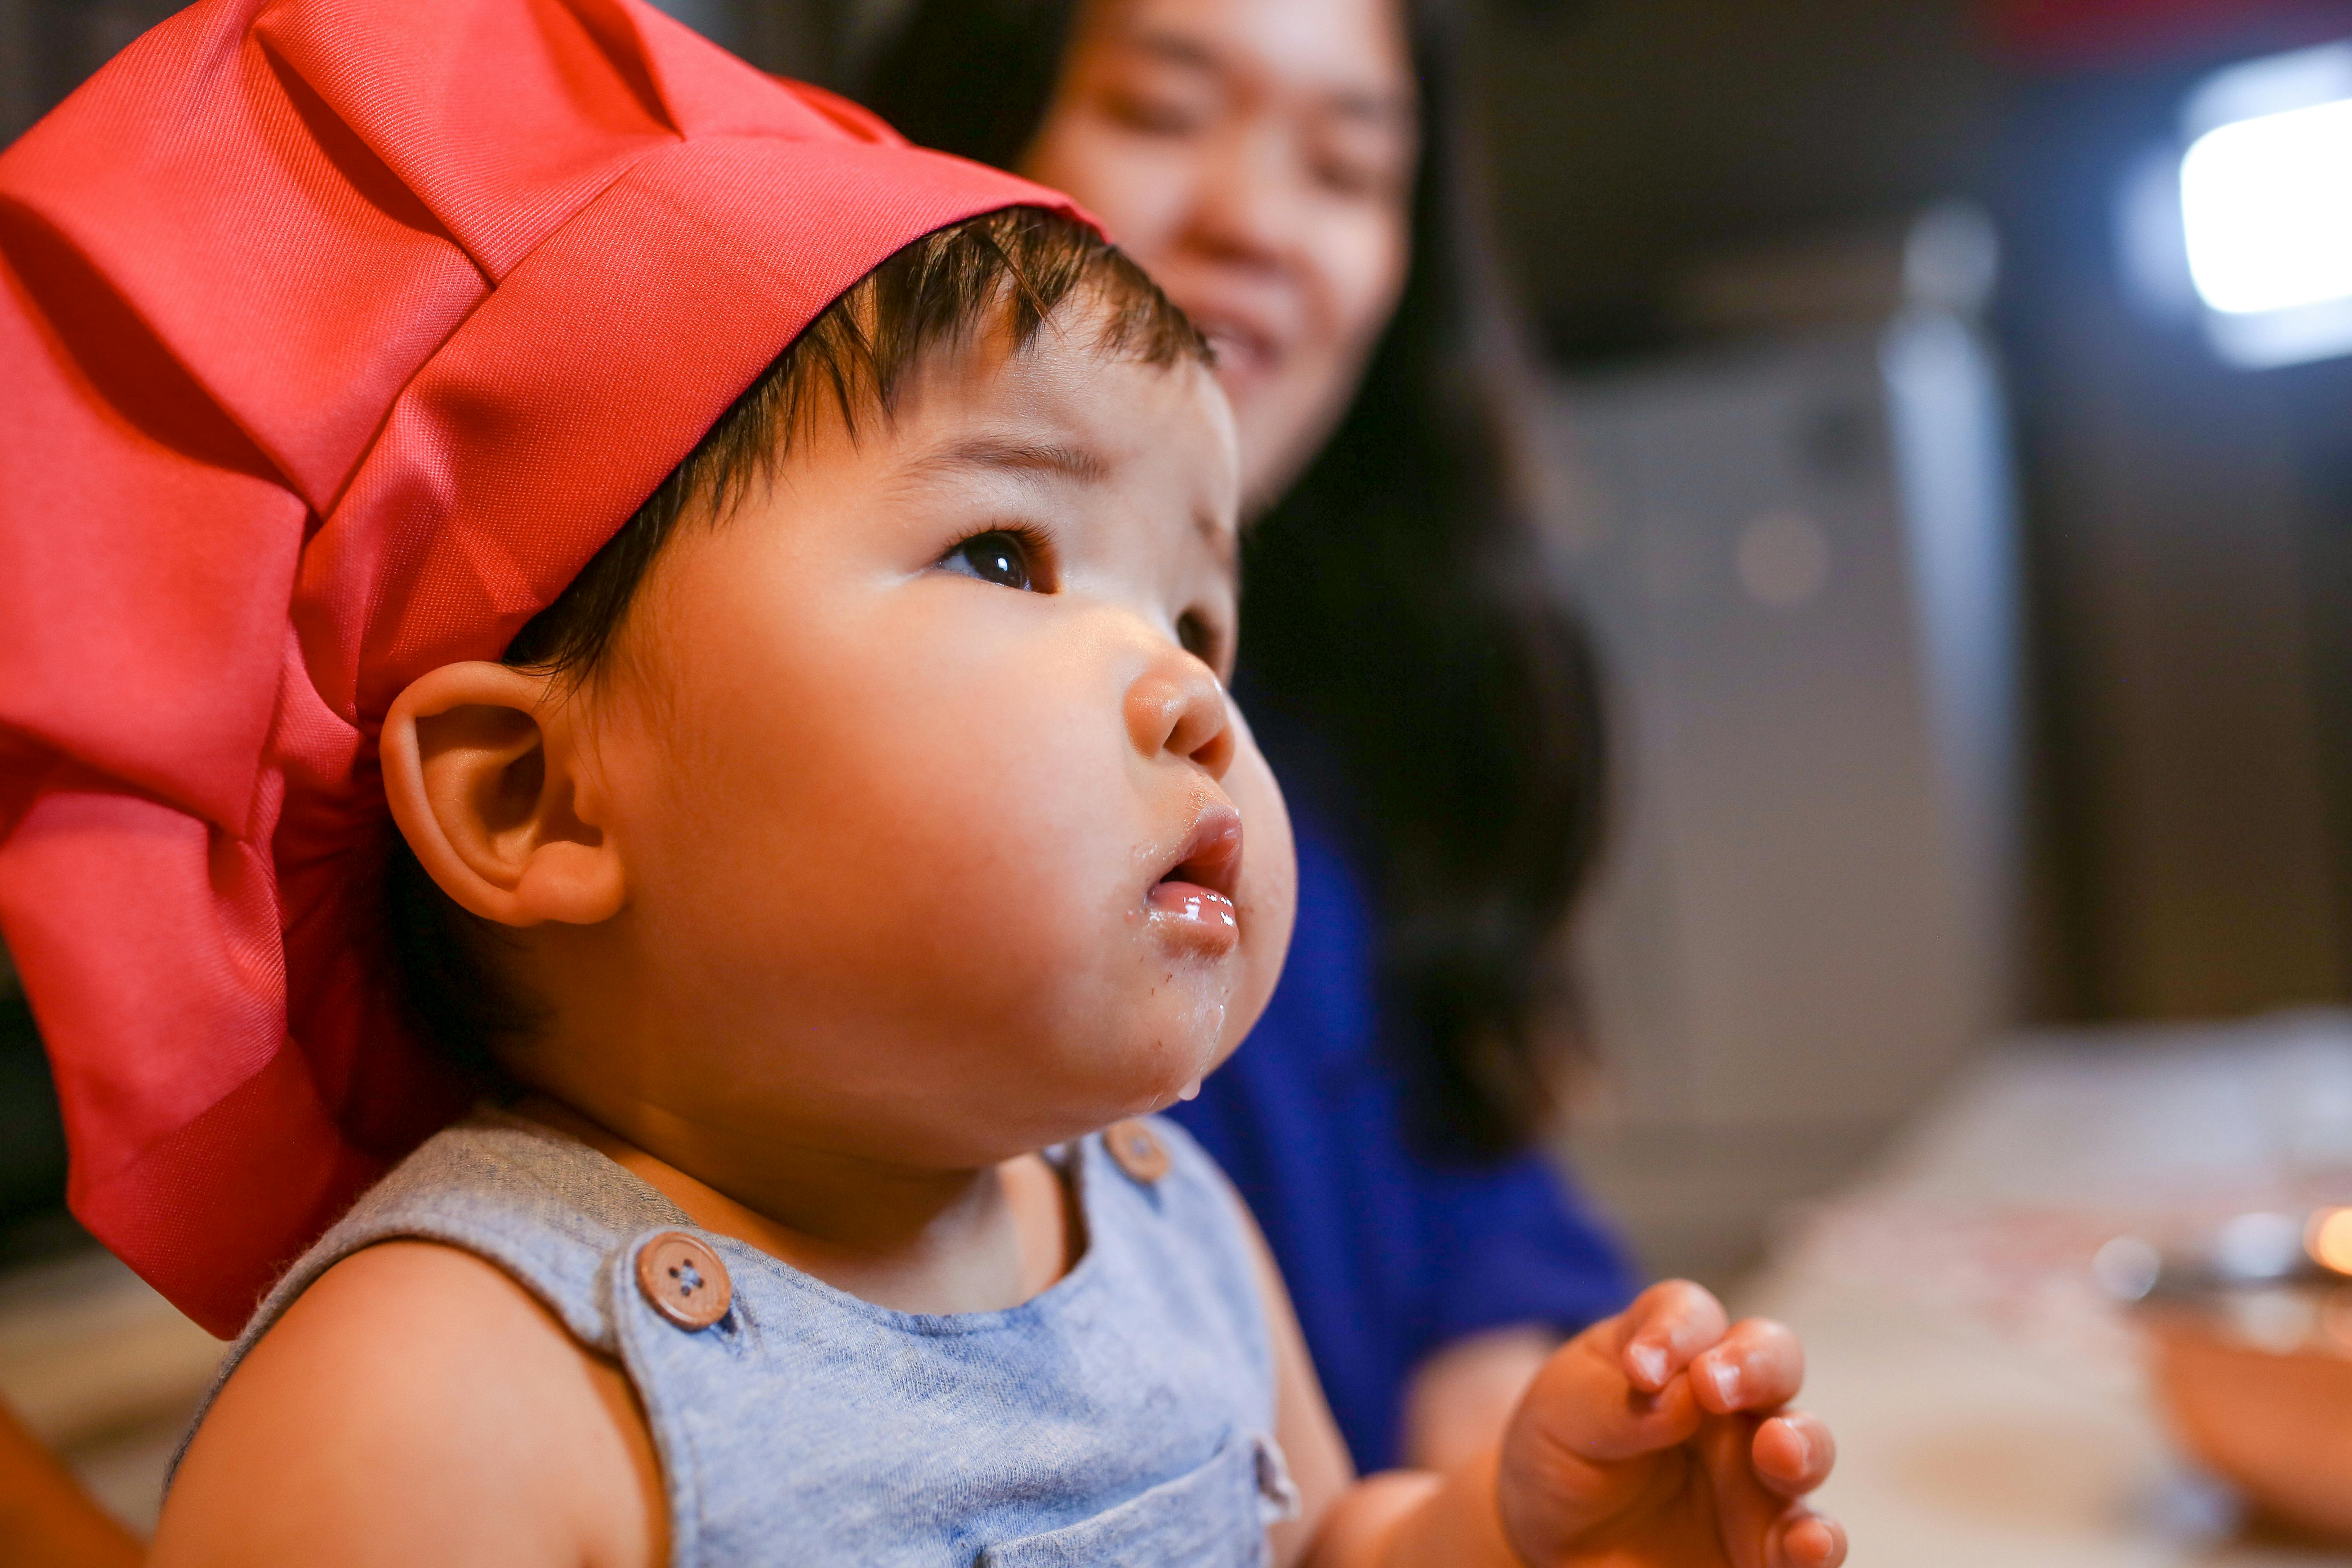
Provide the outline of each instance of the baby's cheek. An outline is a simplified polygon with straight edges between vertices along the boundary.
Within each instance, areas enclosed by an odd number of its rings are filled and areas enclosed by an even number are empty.
[[[1243,932],[1234,993],[1224,1018],[1218,1060],[1239,1045],[1261,1015],[1279,980],[1295,921],[1297,885],[1295,848],[1285,803],[1270,768],[1244,730],[1244,740],[1223,784],[1244,816],[1245,854],[1237,907]]]

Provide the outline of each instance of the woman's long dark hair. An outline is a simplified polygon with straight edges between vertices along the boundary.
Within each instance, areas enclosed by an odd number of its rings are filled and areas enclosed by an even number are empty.
[[[1380,891],[1381,981],[1432,1152],[1492,1157],[1522,1148],[1549,1122],[1560,1065],[1579,1034],[1560,931],[1598,847],[1603,783],[1598,685],[1582,630],[1558,601],[1538,546],[1529,461],[1517,424],[1515,339],[1491,273],[1456,102],[1454,26],[1442,1],[1409,0],[1423,145],[1412,212],[1412,263],[1400,306],[1337,433],[1289,494],[1255,526],[1245,556],[1242,686],[1276,723],[1303,726],[1346,771],[1349,812]],[[1056,86],[1077,0],[921,0],[866,71],[866,101],[916,142],[1009,168],[1035,137]]]

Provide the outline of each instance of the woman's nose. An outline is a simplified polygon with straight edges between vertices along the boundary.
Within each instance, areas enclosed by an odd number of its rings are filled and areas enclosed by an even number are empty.
[[[1275,128],[1245,124],[1233,127],[1222,137],[1203,177],[1194,184],[1190,226],[1194,245],[1223,260],[1264,268],[1277,268],[1291,260],[1302,202],[1291,174],[1286,139]]]
[[[1124,706],[1129,738],[1139,754],[1148,759],[1170,752],[1202,767],[1213,778],[1222,779],[1234,754],[1235,738],[1225,695],[1213,671],[1189,654],[1173,653],[1156,660],[1130,685]]]

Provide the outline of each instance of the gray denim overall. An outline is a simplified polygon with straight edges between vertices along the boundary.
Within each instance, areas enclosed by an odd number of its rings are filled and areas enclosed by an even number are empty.
[[[623,1363],[645,1405],[665,1479],[675,1568],[835,1564],[871,1568],[1025,1568],[1086,1563],[1136,1568],[1254,1568],[1265,1561],[1265,1527],[1295,1501],[1273,1436],[1273,1360],[1235,1198],[1207,1156],[1171,1123],[1147,1123],[1169,1158],[1157,1180],[1133,1177],[1091,1136],[1064,1156],[1086,1222],[1086,1253],[1067,1276],[1033,1301],[1002,1312],[939,1316],[892,1311],[843,1293],[743,1243],[695,1230],[670,1200],[597,1152],[533,1124],[490,1115],[440,1133],[373,1189],[279,1282],[231,1352],[222,1379],[307,1286],[341,1258],[386,1238],[426,1237],[495,1262],[546,1303],[582,1343]],[[648,1240],[681,1230],[713,1249],[730,1279],[732,1304],[710,1327],[688,1330],[657,1310],[637,1278],[636,1255]]]

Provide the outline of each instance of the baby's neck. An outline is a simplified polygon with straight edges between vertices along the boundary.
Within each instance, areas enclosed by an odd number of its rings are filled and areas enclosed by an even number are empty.
[[[894,1310],[932,1314],[1000,1310],[1031,1300],[1067,1272],[1084,1242],[1071,1190],[1055,1170],[1035,1154],[969,1172],[887,1167],[820,1151],[763,1148],[753,1168],[692,1173],[544,1095],[531,1095],[514,1108],[517,1114],[580,1139],[671,1198],[699,1228],[743,1241],[845,1292]]]

